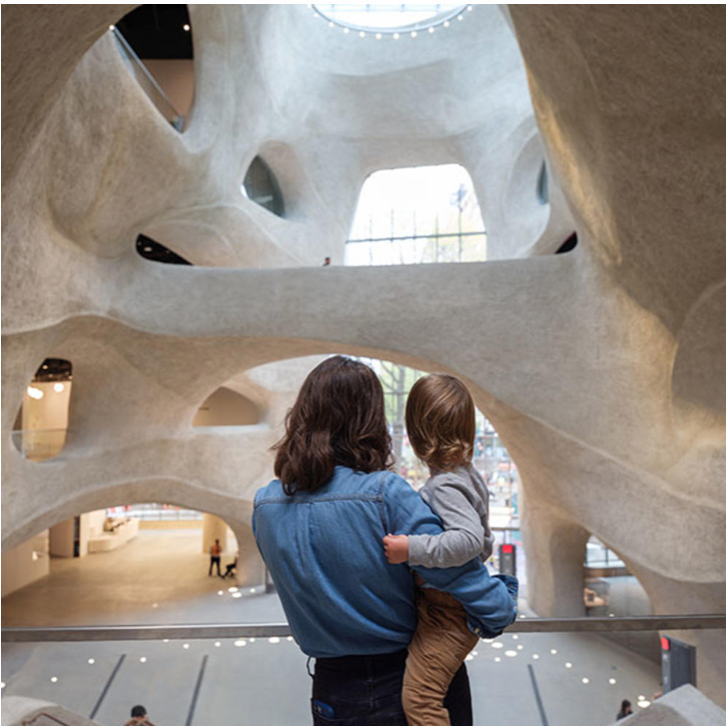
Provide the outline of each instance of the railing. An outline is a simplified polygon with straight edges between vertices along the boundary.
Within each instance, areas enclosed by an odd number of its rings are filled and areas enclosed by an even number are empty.
[[[237,624],[231,623],[217,624],[84,626],[38,628],[34,627],[2,627],[2,643],[76,642],[150,640],[175,640],[265,637],[291,637],[289,625],[285,623]],[[507,634],[586,632],[592,633],[681,630],[703,630],[726,629],[726,614],[700,614],[627,617],[540,618],[528,618],[522,615],[506,629]]]
[[[239,721],[240,698],[244,698],[245,718],[248,722],[300,726],[310,724],[310,685],[305,656],[293,641],[287,623],[252,624],[128,625],[38,628],[10,627],[1,629],[6,658],[2,687],[3,697],[20,696],[47,703],[34,706],[31,701],[12,726],[52,722],[63,724],[67,715],[46,706],[51,702],[68,711],[68,723],[87,723],[84,718],[100,723],[124,723],[133,704],[145,703],[153,723],[174,723],[195,726],[208,723],[229,723]],[[466,658],[472,683],[486,682],[486,694],[473,692],[474,707],[507,717],[497,719],[511,726],[548,726],[559,723],[612,723],[621,700],[630,699],[636,712],[685,682],[696,685],[695,652],[703,643],[726,638],[726,613],[612,618],[541,618],[522,615],[497,639],[480,641]],[[619,632],[623,635],[639,631],[654,642],[652,657],[641,657],[602,636]],[[693,667],[683,671],[683,656],[691,659]],[[240,683],[254,697],[245,698]]]
[[[184,118],[175,108],[170,100],[128,42],[116,27],[112,26],[111,31],[116,41],[121,55],[129,69],[154,105],[172,126],[179,132],[183,130]]]

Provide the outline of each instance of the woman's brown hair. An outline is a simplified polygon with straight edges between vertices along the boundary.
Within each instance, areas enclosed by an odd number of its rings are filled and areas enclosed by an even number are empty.
[[[383,389],[374,371],[363,363],[341,356],[333,356],[320,364],[307,376],[294,405],[286,416],[284,437],[272,448],[276,453],[274,472],[281,481],[285,494],[291,495],[298,491],[314,492],[332,477],[336,464],[366,473],[388,469],[392,463],[392,447],[385,416]]]
[[[467,465],[471,462],[476,431],[474,402],[466,386],[455,377],[439,373],[426,376],[416,381],[411,390],[406,404],[406,426],[409,439],[416,455],[431,468],[450,471],[458,467]]]

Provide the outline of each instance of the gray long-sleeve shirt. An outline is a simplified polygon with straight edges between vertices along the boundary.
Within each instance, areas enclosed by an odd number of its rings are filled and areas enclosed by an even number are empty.
[[[480,474],[471,465],[450,471],[435,471],[420,491],[421,496],[442,521],[445,531],[438,535],[409,535],[409,565],[418,565],[430,568],[442,568],[459,566],[477,557],[486,562],[492,552],[494,540],[488,524],[489,492]]]

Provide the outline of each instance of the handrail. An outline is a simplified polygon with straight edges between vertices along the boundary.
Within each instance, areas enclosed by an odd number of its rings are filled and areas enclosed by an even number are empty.
[[[69,726],[67,721],[63,721],[51,714],[45,711],[40,711],[30,718],[21,720],[22,726],[28,726],[33,723],[38,719],[42,717],[45,717],[53,721],[61,726]]]
[[[30,429],[12,429],[11,435],[21,434],[38,433],[61,432],[67,432],[69,429],[66,427],[58,427],[54,428]]]
[[[184,119],[163,90],[154,77],[126,39],[116,26],[111,26],[110,30],[115,39],[117,40],[134,65],[140,69],[146,79],[169,107],[175,116],[175,118],[172,123],[180,132]]]
[[[83,626],[36,628],[32,627],[2,627],[2,643],[35,642],[81,642],[104,641],[211,639],[265,637],[290,637],[291,633],[288,623],[271,623],[249,624],[221,623],[223,624]],[[507,629],[506,633],[617,632],[726,629],[726,614],[700,614],[696,615],[662,615],[631,617],[530,618],[521,616]]]

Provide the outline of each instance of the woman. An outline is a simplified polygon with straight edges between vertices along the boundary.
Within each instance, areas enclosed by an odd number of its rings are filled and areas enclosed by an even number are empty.
[[[386,534],[440,534],[440,522],[403,478],[391,473],[391,441],[386,425],[382,387],[373,371],[362,363],[336,355],[324,361],[309,374],[286,420],[286,433],[276,447],[275,473],[278,478],[256,493],[252,525],[260,552],[275,582],[294,637],[306,655],[316,658],[312,703],[314,723],[353,726],[406,724],[401,704],[401,688],[408,644],[413,636],[417,622],[413,569],[434,588],[451,593],[466,609],[471,630],[481,637],[493,637],[514,620],[517,607],[503,580],[489,576],[481,562],[474,560],[458,568],[432,569],[387,563],[381,541]],[[472,724],[468,679],[463,665],[452,683],[446,702],[453,726]]]

